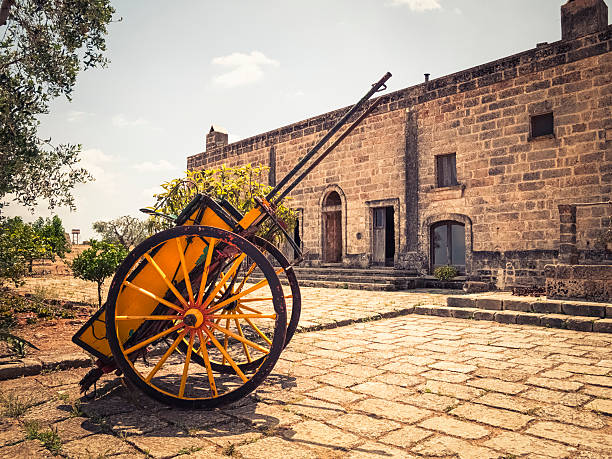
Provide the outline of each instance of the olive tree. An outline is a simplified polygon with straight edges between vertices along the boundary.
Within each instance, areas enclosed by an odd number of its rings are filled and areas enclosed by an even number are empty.
[[[70,99],[79,71],[106,65],[107,61],[104,56],[107,27],[114,12],[109,0],[1,0],[0,12],[0,201],[9,195],[19,204],[32,207],[41,199],[47,200],[50,208],[64,205],[74,208],[73,187],[77,184],[90,180],[91,176],[85,169],[78,167],[80,146],[71,144],[55,145],[38,135],[39,116],[48,113],[51,100],[61,96]]]

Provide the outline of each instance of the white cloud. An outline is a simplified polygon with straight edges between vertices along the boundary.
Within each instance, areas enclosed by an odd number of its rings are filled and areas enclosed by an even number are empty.
[[[123,128],[125,127],[144,126],[148,124],[148,121],[141,117],[134,119],[128,119],[123,113],[119,113],[112,117],[112,124],[117,127]]]
[[[410,10],[419,12],[431,10],[441,9],[442,7],[438,0],[391,0],[390,6],[407,6]]]
[[[109,155],[98,149],[88,149],[81,152],[79,165],[87,170],[95,179],[93,183],[82,186],[92,186],[103,189],[110,194],[115,193],[116,189],[116,181],[117,175],[115,171],[118,161],[116,157]]]
[[[218,75],[213,78],[213,83],[226,88],[230,88],[250,84],[260,80],[264,75],[264,67],[277,67],[281,64],[277,61],[269,58],[259,51],[253,51],[249,54],[236,52],[225,56],[217,57],[212,60],[212,64],[216,66],[223,67],[229,69],[224,73]]]
[[[463,14],[462,10],[459,8],[455,7],[453,10],[454,13],[458,15],[459,15]]]
[[[157,172],[174,171],[179,169],[177,165],[173,164],[166,160],[163,159],[156,162],[147,161],[134,165],[133,167],[140,172]]]

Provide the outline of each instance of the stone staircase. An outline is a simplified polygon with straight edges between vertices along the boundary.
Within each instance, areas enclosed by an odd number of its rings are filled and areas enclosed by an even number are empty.
[[[495,321],[500,323],[542,326],[552,328],[561,328],[579,331],[587,331],[612,333],[612,303],[600,303],[577,300],[556,300],[543,297],[516,297],[502,292],[498,293],[487,293],[472,295],[451,296],[447,297],[447,306],[416,306],[413,313],[469,319]]]
[[[301,287],[311,287],[382,291],[389,291],[406,290],[418,288],[434,288],[461,289],[465,278],[457,278],[453,281],[443,282],[433,278],[424,278],[418,275],[416,271],[381,267],[372,267],[365,269],[348,268],[340,266],[324,266],[320,267],[294,267],[295,273]]]

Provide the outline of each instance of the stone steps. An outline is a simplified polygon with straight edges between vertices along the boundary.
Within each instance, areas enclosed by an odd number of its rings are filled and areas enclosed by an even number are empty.
[[[447,301],[447,306],[415,306],[415,313],[440,316],[495,321],[499,323],[533,325],[574,330],[612,333],[612,304],[575,301],[564,301],[533,298],[488,298],[484,296],[475,297],[461,296],[448,296]]]
[[[360,269],[329,266],[321,267],[295,267],[294,269],[300,285],[306,287],[330,288],[381,291],[388,291],[407,290],[419,288],[461,289],[465,279],[461,278],[451,281],[440,281],[436,279],[419,277],[414,270],[398,270],[391,268],[376,268]],[[260,280],[262,276],[255,273],[251,276],[253,280]]]

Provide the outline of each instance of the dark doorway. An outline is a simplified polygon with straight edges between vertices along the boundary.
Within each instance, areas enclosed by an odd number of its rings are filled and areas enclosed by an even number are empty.
[[[454,221],[443,221],[431,226],[431,250],[432,270],[440,266],[450,265],[454,266],[461,272],[465,272],[465,225]]]
[[[378,207],[372,209],[373,235],[373,239],[372,258],[373,264],[377,265],[394,266],[395,246],[394,211],[394,209],[391,205],[386,207]]]
[[[322,212],[323,222],[323,261],[329,263],[334,263],[341,262],[342,256],[342,213],[340,196],[337,192],[333,191],[324,200]]]

